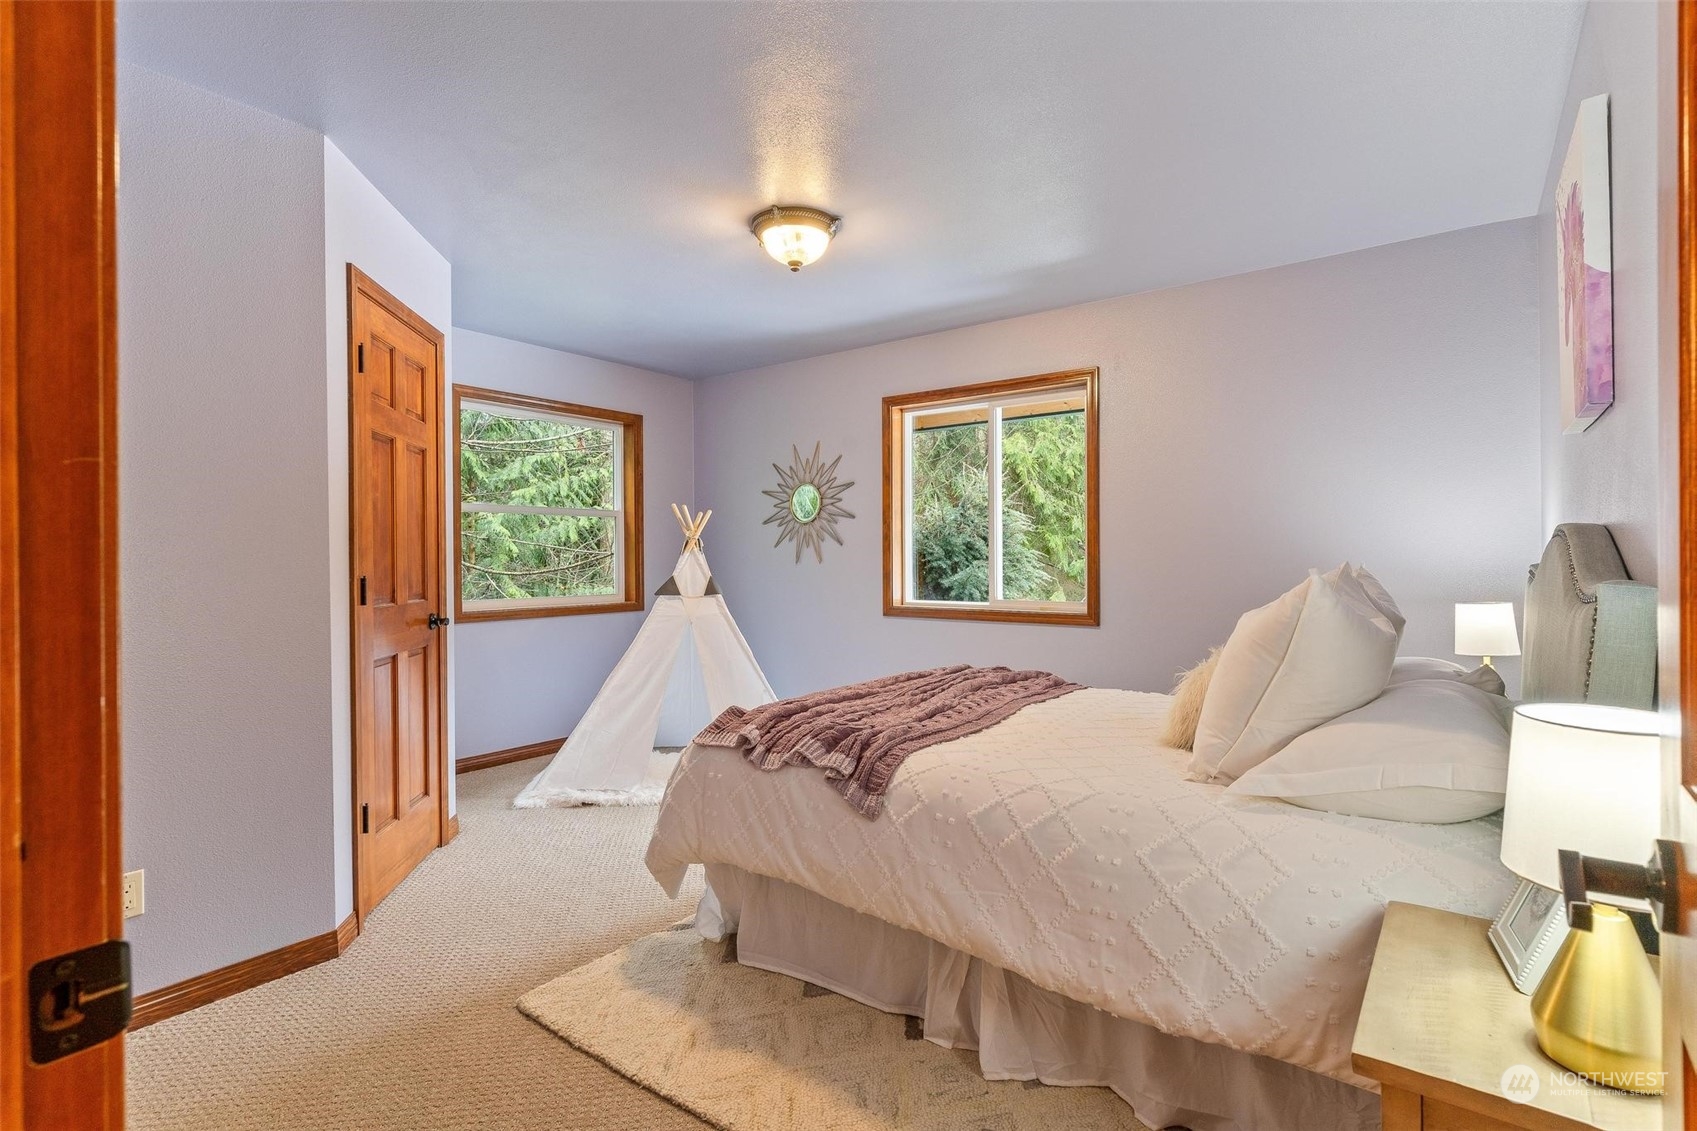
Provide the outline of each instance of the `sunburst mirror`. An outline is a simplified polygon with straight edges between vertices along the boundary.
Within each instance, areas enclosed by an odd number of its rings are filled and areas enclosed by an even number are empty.
[[[823,466],[820,443],[816,443],[814,453],[805,460],[792,445],[792,461],[787,469],[775,463],[773,467],[778,474],[778,488],[762,492],[774,500],[774,512],[762,524],[779,526],[780,534],[774,546],[780,546],[787,540],[795,541],[795,560],[799,562],[804,549],[811,548],[820,563],[823,559],[822,544],[827,536],[839,545],[844,544],[836,528],[837,520],[856,517],[841,505],[842,496],[854,481],[837,481],[836,472],[841,456]]]

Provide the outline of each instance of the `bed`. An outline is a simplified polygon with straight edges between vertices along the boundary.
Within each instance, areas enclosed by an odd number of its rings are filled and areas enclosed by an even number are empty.
[[[864,820],[816,771],[758,772],[734,749],[691,746],[671,779],[647,857],[651,873],[674,893],[688,865],[706,864],[708,885],[696,926],[712,939],[736,933],[738,961],[815,983],[878,1008],[921,1018],[926,1039],[976,1051],[986,1077],[1112,1087],[1149,1126],[1214,1131],[1379,1126],[1377,1095],[1349,1066],[1351,1039],[1385,903],[1393,899],[1490,917],[1516,883],[1499,862],[1498,817],[1451,825],[1409,824],[1317,812],[1270,800],[1225,796],[1221,786],[1185,780],[1185,753],[1158,744],[1168,696],[1089,688],[1030,707],[985,731],[917,752],[900,767],[877,821]],[[1528,679],[1604,686],[1619,701],[1641,693],[1643,657],[1654,649],[1638,616],[1646,587],[1630,586],[1605,529],[1558,528],[1528,590]]]

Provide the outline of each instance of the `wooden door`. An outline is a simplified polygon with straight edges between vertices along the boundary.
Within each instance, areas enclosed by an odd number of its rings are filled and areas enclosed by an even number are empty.
[[[350,423],[354,716],[356,908],[361,920],[444,838],[447,828],[444,716],[445,634],[442,556],[443,335],[349,264],[351,396]]]
[[[121,936],[117,650],[116,280],[113,7],[108,3],[35,3],[0,0],[0,1127],[111,1129],[123,1124],[123,1039],[100,1041],[66,1007],[85,1001],[81,980],[58,983],[67,995],[59,1004],[30,985],[30,970],[71,969],[59,957]],[[110,982],[103,1009],[117,1026],[127,1019],[127,980]],[[47,1048],[32,1047],[32,1013],[48,1017]]]
[[[1678,710],[1677,740],[1665,741],[1664,834],[1682,845],[1685,875],[1678,879],[1690,900],[1697,892],[1697,766],[1697,5],[1688,2],[1678,5],[1677,116],[1679,182],[1677,200],[1678,351],[1677,554],[1678,569],[1675,585],[1679,633],[1676,672],[1664,671],[1661,688],[1664,701]],[[1687,914],[1683,923],[1663,923],[1661,968],[1664,1012],[1664,1066],[1668,1073],[1663,1125],[1697,1131],[1697,946],[1697,914]]]

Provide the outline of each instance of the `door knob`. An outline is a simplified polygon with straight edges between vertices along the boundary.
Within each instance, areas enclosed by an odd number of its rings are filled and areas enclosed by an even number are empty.
[[[439,616],[433,612],[429,614],[427,621],[427,628],[433,630],[439,627],[447,626],[451,623],[449,617]]]

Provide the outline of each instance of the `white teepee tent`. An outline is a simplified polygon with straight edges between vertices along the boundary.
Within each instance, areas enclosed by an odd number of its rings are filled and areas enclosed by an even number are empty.
[[[685,533],[684,550],[634,641],[609,676],[565,745],[514,801],[514,807],[657,804],[677,757],[655,749],[663,728],[674,745],[686,741],[728,706],[756,707],[776,698],[712,579],[699,538],[712,511],[693,516],[674,504],[673,511]]]

